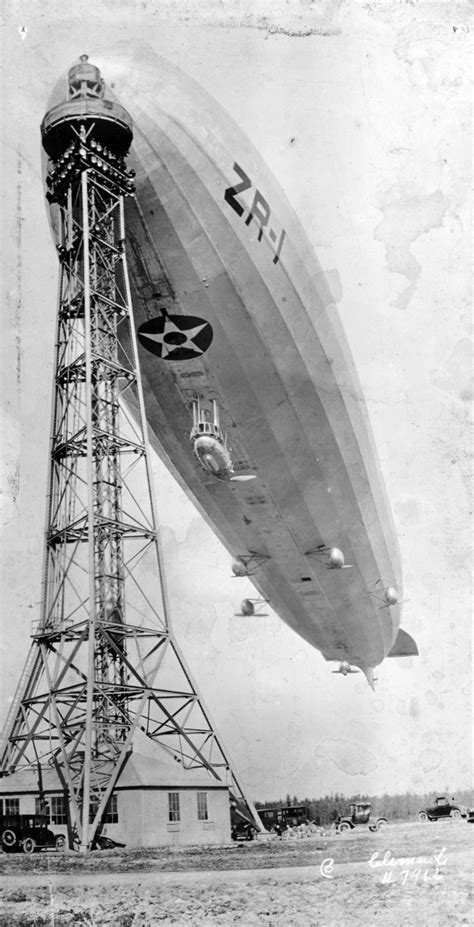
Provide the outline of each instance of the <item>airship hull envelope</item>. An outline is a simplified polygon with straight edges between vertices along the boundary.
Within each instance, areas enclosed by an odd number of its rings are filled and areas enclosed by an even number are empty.
[[[367,669],[380,664],[396,642],[401,610],[399,601],[382,602],[376,588],[402,590],[400,556],[359,381],[330,288],[298,218],[256,150],[226,112],[198,84],[150,50],[93,55],[114,97],[132,115],[134,137],[127,164],[135,170],[136,196],[126,201],[127,250],[147,418],[153,446],[237,562],[246,564],[253,583],[279,616],[326,658]],[[234,470],[255,476],[247,481],[217,480],[198,464],[190,438],[194,400],[216,401]],[[195,350],[182,359],[170,340],[168,363],[144,336],[164,312],[185,331],[192,329],[188,317],[208,325]],[[342,552],[341,569],[330,568],[325,550]]]

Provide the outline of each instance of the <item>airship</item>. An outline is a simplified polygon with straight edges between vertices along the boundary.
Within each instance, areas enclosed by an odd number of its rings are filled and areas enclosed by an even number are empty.
[[[400,551],[359,379],[328,280],[293,208],[254,146],[226,111],[198,83],[151,49],[126,47],[93,57],[105,78],[105,96],[123,106],[133,119],[133,140],[126,162],[134,174],[135,193],[126,203],[126,245],[148,428],[152,446],[230,553],[235,577],[250,577],[261,601],[268,603],[283,621],[328,660],[337,662],[344,677],[357,667],[373,686],[374,670],[386,657],[417,654],[415,641],[400,626],[403,589]],[[247,605],[241,614],[258,618],[259,612]],[[64,99],[64,81],[60,87],[51,103]]]

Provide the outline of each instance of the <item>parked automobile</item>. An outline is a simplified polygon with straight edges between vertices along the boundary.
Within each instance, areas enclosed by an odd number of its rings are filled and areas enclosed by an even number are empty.
[[[232,826],[231,833],[232,840],[250,841],[254,839],[257,832],[256,827],[250,823],[245,821],[237,822]]]
[[[459,819],[467,817],[467,809],[461,805],[453,798],[449,799],[444,796],[436,798],[434,805],[430,806],[419,812],[418,816],[420,821],[434,821],[443,818],[448,818]]]
[[[380,830],[388,824],[387,818],[382,817],[378,817],[374,823],[370,824],[371,804],[367,802],[359,802],[349,805],[349,814],[342,816],[339,815],[335,822],[336,833],[341,833],[353,829],[358,825],[367,826],[371,832]]]
[[[258,814],[264,827],[271,832],[276,827],[283,832],[289,827],[296,827],[310,820],[310,816],[309,809],[304,805],[287,805],[285,806],[276,806],[268,808],[258,808]]]
[[[60,849],[64,848],[66,841],[64,835],[54,834],[49,828],[49,817],[45,815],[7,815],[0,817],[0,836],[2,849],[7,852],[17,852],[22,851],[27,854],[32,854],[37,849],[47,848],[45,847]]]

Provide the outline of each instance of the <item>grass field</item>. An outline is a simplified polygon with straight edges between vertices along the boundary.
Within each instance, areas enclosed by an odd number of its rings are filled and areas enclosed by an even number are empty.
[[[293,840],[234,844],[229,847],[106,851],[83,856],[70,853],[43,852],[32,857],[0,853],[1,890],[0,927],[64,927],[70,925],[145,927],[164,925],[271,925],[298,927],[383,924],[387,927],[442,927],[473,923],[474,825],[448,821],[429,824],[391,825],[378,835],[365,831]]]

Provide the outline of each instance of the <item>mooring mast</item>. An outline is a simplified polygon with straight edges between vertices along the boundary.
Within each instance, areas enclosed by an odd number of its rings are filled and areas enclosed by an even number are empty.
[[[133,175],[124,162],[133,137],[131,116],[116,102],[105,98],[100,71],[84,56],[69,72],[69,99],[48,111],[41,126],[43,146],[49,159],[47,193],[58,238],[60,271],[49,472],[49,483],[41,616],[33,631],[33,642],[4,730],[0,772],[4,776],[26,766],[37,768],[40,794],[42,766],[54,766],[68,796],[70,844],[86,851],[94,841],[121,770],[131,750],[134,737],[140,730],[187,769],[205,768],[213,778],[229,784],[234,804],[242,815],[261,823],[234,775],[175,640],[169,624],[148,451],[147,432],[126,259],[124,199],[134,194]]]

